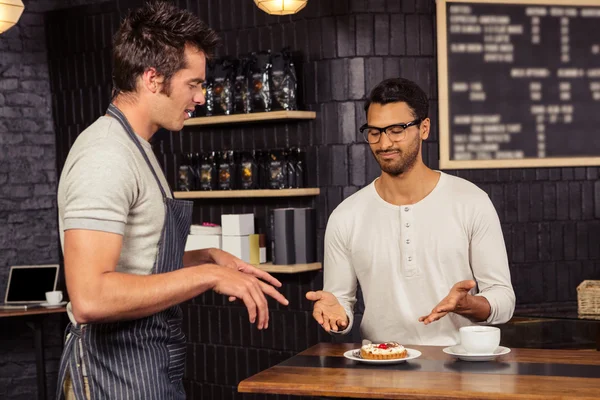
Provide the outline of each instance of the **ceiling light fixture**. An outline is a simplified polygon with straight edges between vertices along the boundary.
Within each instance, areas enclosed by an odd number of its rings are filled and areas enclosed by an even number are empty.
[[[309,0],[253,0],[256,6],[265,12],[272,15],[285,15],[292,14],[296,13],[305,7],[308,1]]]
[[[0,0],[0,34],[6,31],[15,25],[18,21],[22,14],[24,9],[24,3],[20,0]]]

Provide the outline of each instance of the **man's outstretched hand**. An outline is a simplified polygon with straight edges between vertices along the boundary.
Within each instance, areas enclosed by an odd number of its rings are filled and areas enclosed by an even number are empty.
[[[323,328],[326,332],[344,330],[348,325],[348,319],[346,312],[337,299],[332,293],[324,291],[311,291],[306,293],[306,298],[314,302],[313,315],[315,319]]]
[[[464,280],[466,281],[461,281],[453,285],[448,295],[434,307],[429,315],[420,317],[419,321],[427,325],[442,318],[451,312],[460,313],[470,308],[469,303],[469,298],[474,296],[469,295],[469,291],[475,287],[476,283],[472,280]]]

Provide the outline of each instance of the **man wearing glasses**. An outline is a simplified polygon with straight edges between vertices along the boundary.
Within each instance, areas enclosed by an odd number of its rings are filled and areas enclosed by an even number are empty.
[[[427,96],[419,86],[407,79],[386,79],[374,88],[364,104],[368,123],[359,128],[381,169],[381,175],[370,184],[347,199],[334,210],[329,219],[325,236],[324,287],[322,291],[308,292],[305,297],[314,302],[313,316],[327,332],[348,333],[353,326],[353,314],[358,282],[362,290],[365,308],[360,330],[362,338],[376,342],[397,341],[404,344],[453,345],[459,342],[459,327],[480,323],[497,324],[507,322],[513,314],[515,302],[504,241],[497,213],[486,193],[466,180],[428,168],[422,161],[422,141],[428,138],[430,131]]]

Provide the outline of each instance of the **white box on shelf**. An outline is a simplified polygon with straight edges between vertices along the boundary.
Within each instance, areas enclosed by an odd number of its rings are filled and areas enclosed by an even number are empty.
[[[222,230],[220,226],[216,225],[200,225],[192,224],[190,228],[190,234],[193,235],[220,235],[222,234]]]
[[[222,239],[221,235],[188,235],[185,247],[185,251],[206,249],[209,248],[222,248]]]
[[[225,236],[241,236],[254,234],[254,214],[250,213],[251,214],[225,214],[221,215],[222,235]]]
[[[250,262],[250,251],[249,236],[222,236],[222,250],[232,254],[233,255],[248,263]]]

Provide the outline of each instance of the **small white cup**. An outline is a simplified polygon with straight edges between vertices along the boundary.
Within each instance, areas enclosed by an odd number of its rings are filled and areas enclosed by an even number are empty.
[[[60,291],[50,291],[45,293],[46,300],[48,304],[53,305],[58,304],[62,301],[63,297],[62,291],[58,290]]]
[[[468,326],[466,327],[461,327],[459,330],[461,345],[468,354],[491,354],[496,350],[500,343],[500,329],[496,327],[486,326]]]

